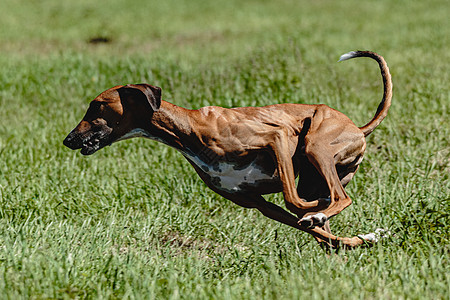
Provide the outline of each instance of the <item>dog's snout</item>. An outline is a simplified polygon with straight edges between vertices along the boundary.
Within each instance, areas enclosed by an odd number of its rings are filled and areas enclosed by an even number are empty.
[[[63,142],[63,145],[73,150],[79,149],[83,147],[83,142],[85,138],[84,134],[79,131],[78,128],[76,128],[70,132],[66,137]]]
[[[70,132],[64,140],[63,143],[65,146],[73,150],[79,149],[82,148],[86,133],[87,131],[88,133],[91,128],[91,127],[89,123],[83,120]]]
[[[63,143],[65,146],[73,150],[78,149],[82,147],[82,140],[76,132],[73,131],[68,134],[68,136],[64,139]]]

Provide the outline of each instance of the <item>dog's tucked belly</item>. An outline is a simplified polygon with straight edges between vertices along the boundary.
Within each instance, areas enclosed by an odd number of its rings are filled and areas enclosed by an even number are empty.
[[[244,165],[238,165],[235,163],[227,161],[219,161],[209,164],[203,161],[199,156],[183,153],[186,157],[201,169],[205,173],[210,177],[210,184],[219,189],[229,193],[246,192],[255,190],[262,191],[267,190],[267,193],[271,193],[280,188],[281,182],[276,172],[270,168],[268,169],[257,163],[264,157],[260,156],[256,156],[256,158],[250,162]]]

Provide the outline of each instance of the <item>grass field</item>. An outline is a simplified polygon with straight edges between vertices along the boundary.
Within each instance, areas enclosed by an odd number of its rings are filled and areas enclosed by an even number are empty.
[[[0,299],[336,299],[448,299],[450,295],[450,200],[450,96],[449,7],[447,1],[355,1],[240,1],[236,0],[210,1],[111,1],[3,0],[0,18]],[[324,103],[347,114],[359,126],[371,119],[381,98],[381,81],[377,64],[367,58],[336,63],[341,54],[357,49],[377,51],[387,59],[394,80],[394,98],[388,117],[369,138],[364,163],[347,189],[354,204],[331,221],[333,232],[341,236],[351,236],[386,227],[396,235],[374,246],[327,255],[309,235],[265,218],[256,211],[242,209],[209,190],[179,153],[153,141],[138,139],[120,142],[87,158],[62,146],[62,140],[82,117],[89,101],[102,91],[114,85],[145,82],[163,87],[163,99],[184,107],[197,108],[207,105],[250,106],[287,102],[302,103]],[[266,199],[282,205],[282,195],[271,195]]]

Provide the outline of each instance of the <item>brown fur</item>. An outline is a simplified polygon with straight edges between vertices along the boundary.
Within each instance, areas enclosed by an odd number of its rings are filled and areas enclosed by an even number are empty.
[[[82,121],[65,139],[64,144],[73,149],[80,149],[83,154],[88,155],[113,142],[127,138],[141,136],[160,141],[180,151],[188,160],[205,183],[214,191],[237,204],[249,208],[256,208],[267,217],[312,234],[318,241],[332,247],[337,247],[341,244],[347,247],[362,245],[365,241],[360,237],[343,238],[332,235],[327,221],[352,203],[344,188],[354,175],[362,159],[366,146],[365,137],[373,131],[387,114],[392,96],[392,85],[388,67],[381,56],[369,51],[358,51],[342,57],[346,59],[361,56],[373,58],[379,63],[384,83],[383,99],[373,119],[360,129],[345,115],[325,105],[277,104],[264,107],[242,107],[238,108],[206,107],[195,110],[185,109],[161,100],[161,89],[147,84],[120,86],[113,87],[95,98]],[[265,201],[262,195],[283,192],[286,206],[291,213],[272,203]],[[296,187],[295,180],[298,175],[300,184]],[[233,185],[234,180],[240,180]]]

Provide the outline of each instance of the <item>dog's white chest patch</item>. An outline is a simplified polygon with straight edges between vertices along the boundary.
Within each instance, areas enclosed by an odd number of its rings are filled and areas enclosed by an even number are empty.
[[[237,168],[235,164],[228,162],[218,162],[213,165],[209,165],[196,156],[192,156],[184,154],[186,156],[211,177],[212,183],[214,185],[218,188],[230,192],[237,192],[241,190],[243,185],[257,186],[260,184],[277,179],[275,176],[266,173],[253,162],[244,167]]]
[[[119,141],[128,139],[136,137],[144,137],[149,138],[150,136],[148,132],[142,129],[138,128],[137,128],[130,131],[121,137],[116,140],[117,141]]]
[[[279,180],[277,176],[267,173],[253,161],[247,165],[239,167],[234,163],[223,161],[214,162],[214,164],[209,164],[202,160],[199,156],[177,149],[187,158],[200,168],[211,177],[211,183],[218,188],[231,193],[238,192],[247,186],[257,187],[274,180]],[[158,141],[166,144],[166,142],[152,135],[143,129],[138,128],[132,130],[118,139],[118,141],[136,137],[143,137]]]
[[[137,128],[130,131],[115,141],[115,142],[124,140],[136,137],[142,137],[158,141],[164,143],[166,143],[164,141],[158,138],[153,136],[148,132],[146,130],[139,128]]]

